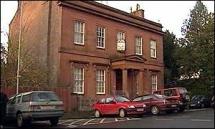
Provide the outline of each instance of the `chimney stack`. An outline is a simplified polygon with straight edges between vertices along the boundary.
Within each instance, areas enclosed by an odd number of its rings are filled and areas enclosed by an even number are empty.
[[[136,10],[132,12],[132,8],[131,10],[131,14],[138,17],[144,18],[144,10],[142,9],[140,9],[140,5],[138,3],[136,6]]]

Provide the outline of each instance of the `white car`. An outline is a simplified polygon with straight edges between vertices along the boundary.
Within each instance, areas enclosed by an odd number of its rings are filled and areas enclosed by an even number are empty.
[[[25,124],[29,124],[33,121],[35,120],[36,121],[49,120],[52,126],[56,126],[58,124],[59,118],[63,116],[64,112],[63,102],[59,100],[58,96],[52,91],[30,91],[32,92],[27,92],[18,94],[10,98],[7,104],[6,115],[7,118],[16,119],[17,125],[17,127],[21,127]]]

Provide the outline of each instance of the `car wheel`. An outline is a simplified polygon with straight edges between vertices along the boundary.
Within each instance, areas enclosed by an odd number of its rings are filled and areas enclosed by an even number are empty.
[[[22,113],[18,113],[16,117],[17,125],[18,129],[19,128],[23,126],[23,118]]]
[[[51,126],[57,126],[58,122],[59,122],[59,118],[52,118],[54,119],[50,119]]]
[[[119,114],[120,117],[125,117],[125,110],[124,109],[120,109]]]
[[[186,109],[184,107],[180,107],[178,111],[178,112],[182,112]]]
[[[159,114],[159,108],[156,106],[152,106],[151,108],[151,112],[154,116],[155,115]]]
[[[95,110],[95,113],[94,114],[96,118],[99,118],[101,115],[99,111],[100,110]]]

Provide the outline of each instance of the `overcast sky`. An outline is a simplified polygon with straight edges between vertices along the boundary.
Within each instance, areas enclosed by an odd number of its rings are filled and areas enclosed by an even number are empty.
[[[131,6],[135,11],[137,2],[140,6],[140,8],[144,10],[145,14],[145,18],[153,21],[161,23],[164,27],[163,30],[167,29],[174,33],[177,37],[181,37],[181,26],[183,25],[183,21],[189,17],[190,10],[195,6],[196,1],[103,1],[99,3],[101,3],[105,4],[129,13]],[[4,31],[1,34],[1,42],[5,44],[7,41],[7,39],[5,35],[5,32],[9,32],[8,31],[9,24],[14,15],[17,8],[17,1],[1,1],[1,32]],[[214,12],[214,1],[203,1],[209,11],[210,12]]]

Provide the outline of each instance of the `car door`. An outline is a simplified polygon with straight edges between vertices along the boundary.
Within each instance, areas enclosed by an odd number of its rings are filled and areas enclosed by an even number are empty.
[[[8,117],[15,117],[15,116],[16,112],[15,114],[16,110],[15,112],[16,107],[15,109],[16,101],[16,96],[12,97],[11,97],[8,102],[7,104],[6,115]]]
[[[150,98],[152,97],[149,96],[143,96],[142,98],[142,102],[144,102],[144,103],[147,107],[151,107],[151,102]]]
[[[103,110],[105,114],[116,114],[117,110],[117,104],[113,97],[110,97],[106,98],[106,101],[103,107]]]

